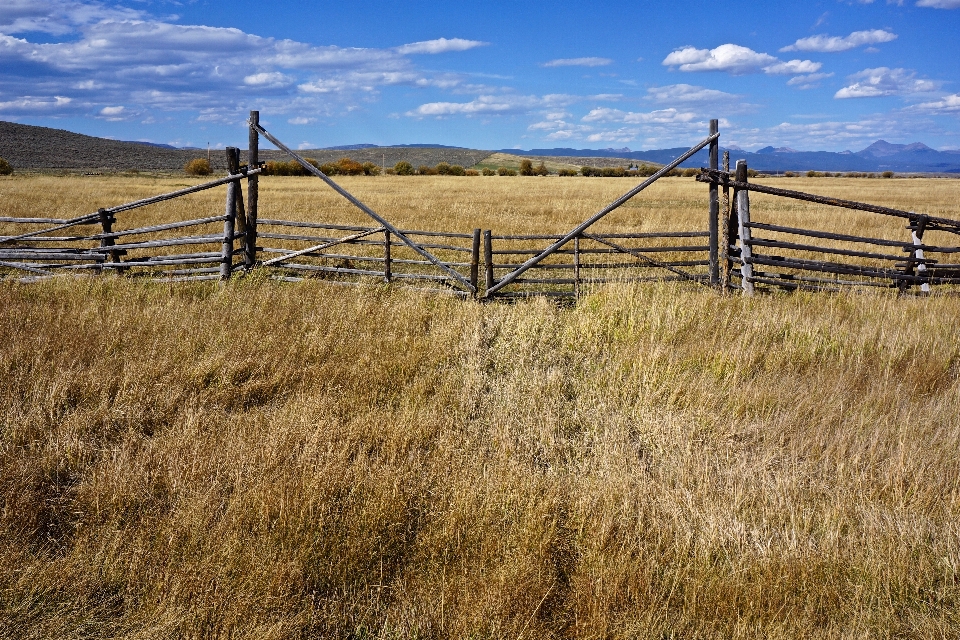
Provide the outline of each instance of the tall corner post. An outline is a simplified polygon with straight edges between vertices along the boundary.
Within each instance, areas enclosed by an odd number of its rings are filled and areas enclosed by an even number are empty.
[[[721,290],[726,293],[729,287],[730,273],[730,256],[731,236],[730,213],[730,196],[728,184],[725,179],[720,204],[720,235],[719,239],[720,281]],[[729,175],[729,151],[724,150],[723,155],[723,172]]]
[[[228,280],[231,276],[233,264],[235,220],[237,213],[237,205],[240,188],[239,179],[227,183],[227,191],[225,207],[220,274],[222,280]],[[226,147],[226,158],[229,175],[236,175],[240,174],[239,163],[239,149],[232,147]]]
[[[709,187],[709,274],[710,284],[718,287],[720,283],[719,270],[719,236],[718,229],[719,209],[718,186],[716,182],[710,182]],[[719,141],[715,138],[709,144],[709,161],[710,169],[715,171],[719,169]],[[710,119],[710,136],[719,133],[719,123],[717,119]]]
[[[471,251],[470,274],[470,283],[474,288],[474,297],[479,297],[480,288],[479,285],[479,270],[480,258],[481,236],[482,232],[481,229],[474,229],[473,234]]]
[[[740,253],[742,284],[742,288],[745,295],[754,295],[752,257],[752,245],[751,240],[749,192],[747,189],[741,189],[736,192],[736,199],[738,219],[738,229],[741,247]],[[736,167],[736,181],[745,183],[748,179],[747,164],[745,160],[738,160]]]
[[[258,202],[258,174],[248,176],[246,218],[245,257],[244,262],[247,269],[252,269],[256,262],[257,228]],[[250,111],[248,147],[248,165],[251,170],[256,169],[259,165],[259,134],[256,128],[259,123],[259,111]]]

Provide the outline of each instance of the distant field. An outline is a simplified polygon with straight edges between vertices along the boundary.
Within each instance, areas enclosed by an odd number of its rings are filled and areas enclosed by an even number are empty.
[[[956,638],[960,631],[960,298],[897,299],[884,294],[732,296],[667,284],[597,288],[571,308],[540,301],[489,305],[419,294],[375,283],[348,289],[321,282],[276,283],[254,276],[227,283],[169,285],[101,276],[0,288],[0,637],[485,638]],[[338,180],[397,225],[420,229],[563,232],[636,184],[635,178],[383,177]],[[197,182],[160,176],[15,176],[0,179],[0,216],[68,217]],[[959,218],[960,180],[795,179],[765,183]],[[601,223],[605,230],[704,228],[707,187],[688,178],[666,178]],[[366,219],[314,178],[268,177],[261,181],[261,216],[366,223]],[[898,239],[905,235],[902,221],[757,196],[756,214],[858,228]],[[223,212],[222,188],[118,217],[122,226]]]

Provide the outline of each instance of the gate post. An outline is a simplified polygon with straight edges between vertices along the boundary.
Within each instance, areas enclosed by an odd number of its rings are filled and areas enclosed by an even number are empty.
[[[711,285],[716,286],[720,283],[718,264],[718,218],[719,214],[718,187],[717,182],[710,182],[709,187],[709,280]],[[719,139],[714,139],[709,146],[709,159],[710,169],[716,171],[719,167]],[[718,119],[710,119],[710,135],[718,134],[719,128]]]
[[[754,289],[752,278],[753,274],[751,261],[752,255],[750,222],[749,199],[749,190],[741,189],[737,193],[738,228],[741,246],[741,263],[742,289],[746,295],[753,295]],[[738,160],[736,167],[736,182],[747,182],[747,164],[745,160]]]
[[[727,182],[729,175],[729,151],[723,151],[723,161],[724,183],[720,208],[721,217],[719,239],[720,283],[721,291],[725,293],[729,287],[730,273],[730,250],[731,240],[730,209],[729,188]]]
[[[248,190],[246,220],[245,257],[244,262],[247,269],[252,269],[256,261],[257,226],[258,204],[258,174],[248,176],[247,192]],[[248,146],[248,164],[250,171],[259,167],[259,134],[255,127],[259,122],[259,111],[250,111]],[[239,182],[230,184],[236,184],[239,189]]]
[[[492,232],[488,230],[483,231],[484,251],[485,273],[485,295],[494,285],[494,272],[492,246]]]
[[[472,241],[470,269],[470,283],[474,288],[475,292],[474,296],[479,298],[479,269],[480,255],[481,229],[474,229]]]
[[[232,271],[234,241],[234,225],[236,216],[238,195],[240,184],[238,179],[227,184],[227,191],[225,207],[220,274],[222,281],[230,278]],[[229,175],[239,175],[239,149],[232,147],[226,147],[226,154]]]

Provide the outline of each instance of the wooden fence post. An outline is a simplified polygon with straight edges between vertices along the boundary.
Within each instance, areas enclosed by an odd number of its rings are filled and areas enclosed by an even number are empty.
[[[722,196],[720,204],[721,226],[719,241],[720,243],[719,249],[720,271],[720,283],[721,291],[726,293],[729,287],[731,266],[730,261],[730,209],[729,188],[725,181],[722,191]],[[725,174],[729,174],[729,151],[723,151],[723,170]]]
[[[248,176],[247,195],[247,211],[245,229],[246,233],[245,242],[245,257],[244,262],[247,269],[251,269],[255,265],[256,259],[258,200],[258,175]],[[248,163],[249,169],[256,169],[259,165],[259,134],[256,128],[259,124],[259,111],[250,111],[248,145]],[[237,184],[239,189],[239,183],[230,183]]]
[[[392,279],[391,250],[391,235],[389,229],[384,229],[384,282],[390,283]]]
[[[922,246],[922,239],[928,219],[927,215],[920,215],[912,230],[912,241],[915,246]],[[923,275],[926,271],[926,265],[924,261],[924,255],[922,247],[914,250],[914,258],[919,261],[916,264],[916,269],[917,275]],[[921,291],[929,294],[931,290],[929,282],[921,282]]]
[[[475,290],[475,298],[479,291],[478,283],[480,255],[481,229],[474,229],[473,233],[472,244],[470,268],[470,282]]]
[[[709,277],[711,285],[716,286],[720,283],[718,265],[718,217],[719,213],[718,192],[718,185],[712,181],[709,186],[709,222],[708,226],[709,232]],[[718,138],[714,138],[709,144],[709,157],[710,169],[718,170],[718,159],[719,143]],[[710,135],[712,136],[718,133],[719,129],[718,119],[711,119],[710,124]]]
[[[741,246],[741,251],[740,255],[741,261],[742,289],[746,295],[753,295],[754,291],[752,279],[752,265],[751,261],[752,255],[750,222],[749,199],[749,190],[741,189],[737,193],[738,228]],[[745,160],[738,160],[736,168],[736,181],[741,182],[747,182],[747,164]]]
[[[224,218],[224,225],[220,275],[222,280],[228,280],[232,273],[234,224],[237,211],[237,194],[240,188],[239,180],[228,183],[227,189]],[[239,174],[239,149],[232,147],[226,147],[226,154],[229,175]]]
[[[112,233],[112,225],[115,221],[115,217],[104,208],[99,208],[98,213],[103,233],[108,234]],[[115,239],[111,237],[109,238],[101,238],[100,247],[111,247],[115,245]],[[119,257],[121,253],[126,253],[126,251],[115,250],[110,252],[111,262],[116,263],[121,261]]]
[[[485,277],[485,291],[489,291],[494,285],[494,272],[492,246],[492,234],[490,230],[483,231],[484,249]]]
[[[574,278],[574,295],[576,300],[579,300],[580,294],[580,234],[574,238],[574,260],[573,264]]]

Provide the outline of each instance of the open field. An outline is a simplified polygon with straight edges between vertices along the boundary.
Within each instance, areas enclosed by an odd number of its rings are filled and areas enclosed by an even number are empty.
[[[0,637],[501,638],[955,638],[960,631],[960,297],[896,298],[889,294],[721,296],[707,289],[660,284],[597,288],[570,309],[539,301],[489,305],[417,294],[373,283],[349,289],[320,282],[281,284],[253,276],[222,284],[142,284],[115,277],[57,279],[34,285],[0,284],[0,493]],[[630,178],[385,177],[338,180],[397,225],[426,229],[531,233],[565,231],[635,184]],[[0,216],[70,217],[195,182],[171,178],[14,176],[0,179]],[[931,180],[771,179],[766,184],[960,218],[960,182]],[[663,179],[600,224],[605,231],[704,227],[707,187],[687,178]],[[262,178],[260,216],[367,223],[314,178]],[[753,213],[903,239],[903,221],[755,195]],[[118,216],[123,226],[222,213],[222,188]]]

